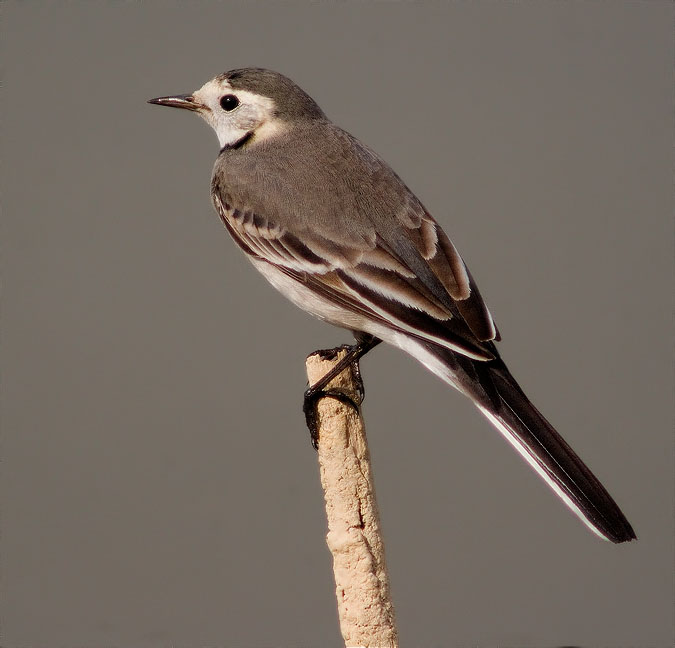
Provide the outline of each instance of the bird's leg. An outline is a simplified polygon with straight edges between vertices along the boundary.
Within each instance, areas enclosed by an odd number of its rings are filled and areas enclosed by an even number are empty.
[[[365,395],[365,390],[361,376],[359,359],[382,341],[377,337],[361,334],[353,346],[346,345],[328,350],[318,352],[325,358],[333,358],[340,350],[347,350],[347,354],[329,371],[313,385],[308,388],[304,394],[303,409],[312,444],[315,450],[318,446],[318,426],[316,406],[319,399],[325,396],[329,396],[354,407],[357,411]],[[354,378],[357,383],[357,391],[359,395],[359,403],[355,403],[353,399],[342,391],[334,389],[325,389],[329,383],[351,365]]]

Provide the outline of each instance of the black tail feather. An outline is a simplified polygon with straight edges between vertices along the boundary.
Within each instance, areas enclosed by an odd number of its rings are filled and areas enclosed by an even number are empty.
[[[491,361],[476,361],[430,343],[426,348],[446,365],[454,377],[454,382],[483,412],[545,480],[549,485],[584,522],[600,535],[615,543],[633,540],[636,536],[630,524],[606,489],[566,442],[528,399],[495,350],[496,359]]]

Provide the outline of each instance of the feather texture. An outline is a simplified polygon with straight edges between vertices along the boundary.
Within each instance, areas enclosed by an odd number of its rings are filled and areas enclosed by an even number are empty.
[[[299,124],[275,138],[245,152],[223,150],[215,165],[212,182],[212,201],[229,232],[267,279],[300,307],[332,324],[379,337],[413,355],[441,378],[467,395],[555,492],[596,534],[618,543],[635,537],[630,525],[602,485],[526,397],[501,360],[493,342],[501,336],[469,270],[447,235],[390,167],[365,146],[324,119]]]
[[[368,315],[378,314],[409,330],[411,319],[417,323],[411,333],[486,360],[494,356],[484,343],[497,336],[493,320],[458,252],[433,218],[389,166],[360,142],[326,121],[299,125],[275,139],[245,153],[224,150],[215,165],[212,184],[212,201],[227,228],[245,251],[297,275],[302,282],[316,286],[323,282],[322,290],[366,301]]]

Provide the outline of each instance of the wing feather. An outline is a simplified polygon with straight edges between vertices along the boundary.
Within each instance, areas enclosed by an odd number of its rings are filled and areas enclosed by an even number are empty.
[[[406,262],[377,237],[372,248],[341,246],[316,234],[300,238],[249,209],[232,207],[215,194],[214,203],[224,223],[243,249],[257,258],[268,261],[322,296],[338,301],[349,310],[420,338],[430,340],[478,359],[488,359],[494,356],[472,333],[471,329],[463,319],[455,301],[442,288],[441,280],[425,264],[426,274],[433,277],[431,289]],[[422,247],[412,254],[420,265],[424,260],[421,253],[430,254],[432,242],[438,255],[439,234],[434,224],[420,218],[416,230]]]
[[[268,147],[253,156],[220,154],[212,178],[212,198],[220,217],[241,248],[249,254],[273,264],[329,299],[344,301],[351,310],[477,358],[493,358],[489,342],[498,336],[491,316],[463,260],[443,230],[396,174],[372,151],[340,129],[324,124],[313,133],[296,132],[292,143],[280,144],[265,161],[265,174],[260,173],[261,155],[267,155]],[[296,178],[301,176],[312,191],[298,191]],[[319,149],[324,163],[316,164]]]

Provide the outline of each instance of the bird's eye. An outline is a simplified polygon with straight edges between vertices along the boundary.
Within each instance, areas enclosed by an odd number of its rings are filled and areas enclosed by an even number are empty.
[[[239,100],[235,95],[229,94],[224,96],[220,100],[220,105],[222,109],[229,112],[233,110],[239,106]]]

